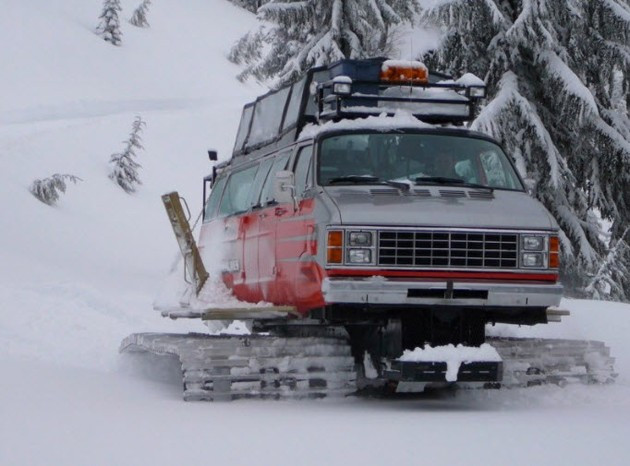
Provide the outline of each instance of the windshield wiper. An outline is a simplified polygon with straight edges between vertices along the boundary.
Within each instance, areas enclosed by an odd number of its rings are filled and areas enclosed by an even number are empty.
[[[400,189],[401,191],[405,191],[405,192],[410,190],[410,184],[402,182],[400,182],[392,180],[384,180],[383,183],[396,188]]]
[[[431,183],[441,184],[446,185],[455,185],[472,188],[485,189],[493,193],[494,188],[487,186],[479,184],[466,182],[466,181],[460,178],[438,177],[419,177],[414,180],[416,184]]]
[[[380,178],[370,175],[347,175],[345,176],[341,176],[333,178],[327,182],[330,184],[333,184],[347,182],[356,184],[365,183],[376,183],[380,182]]]
[[[346,182],[356,184],[385,184],[396,188],[403,191],[409,191],[410,187],[407,183],[390,180],[382,180],[376,176],[368,175],[349,175],[345,176],[341,176],[333,178],[327,182],[332,185],[333,184],[342,183]]]

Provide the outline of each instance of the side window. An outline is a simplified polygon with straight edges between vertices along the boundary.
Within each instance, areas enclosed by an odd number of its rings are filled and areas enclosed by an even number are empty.
[[[219,215],[230,215],[247,211],[249,208],[248,200],[254,179],[259,166],[254,166],[231,174],[224,192],[219,209]]]
[[[313,151],[313,146],[306,146],[301,148],[299,154],[298,152],[297,161],[295,167],[295,173],[296,195],[300,198],[303,194],[307,185],[308,175],[310,171],[311,162]]]
[[[214,182],[208,199],[206,203],[204,215],[204,221],[208,221],[215,217],[217,213],[217,209],[227,178],[225,176],[220,178]]]
[[[266,179],[272,166],[274,162],[274,158],[269,158],[262,162],[255,178],[251,189],[249,205],[252,207],[261,206],[260,202],[261,192]]]
[[[273,190],[275,174],[279,171],[286,169],[290,157],[290,153],[284,153],[277,156],[263,187],[262,194],[260,200],[261,205],[264,206],[274,202],[274,195]]]

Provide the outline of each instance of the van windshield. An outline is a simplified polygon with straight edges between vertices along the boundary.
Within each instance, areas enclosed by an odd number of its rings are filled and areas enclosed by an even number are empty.
[[[515,172],[506,155],[499,146],[487,140],[463,136],[431,134],[371,133],[367,134],[347,134],[332,136],[321,141],[318,168],[318,182],[324,186],[347,184],[375,184],[396,182],[421,185],[425,184],[466,185],[502,189],[523,190],[523,186]]]

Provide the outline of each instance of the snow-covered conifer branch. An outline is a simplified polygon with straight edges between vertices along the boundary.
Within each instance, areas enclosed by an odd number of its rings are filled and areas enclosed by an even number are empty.
[[[102,13],[99,18],[100,20],[99,24],[96,29],[97,34],[103,37],[103,39],[117,46],[121,45],[122,41],[122,33],[120,30],[120,26],[119,13],[122,9],[120,4],[120,0],[104,0]]]
[[[40,201],[48,205],[54,205],[59,199],[61,194],[65,193],[67,188],[67,182],[76,183],[83,180],[76,176],[68,174],[55,174],[47,178],[34,180],[29,188],[30,192]]]
[[[151,4],[151,0],[143,0],[141,4],[135,9],[133,14],[129,22],[136,27],[147,28],[150,26],[147,19],[147,15],[149,7]]]
[[[259,8],[270,0],[229,0],[233,3],[254,13],[256,13]]]
[[[391,34],[392,26],[405,22],[412,22],[417,9],[416,0],[271,0],[258,9],[258,18],[263,22],[258,32],[242,38],[233,48],[229,56],[235,63],[246,64],[245,70],[241,73],[240,78],[252,76],[259,80],[275,80],[277,85],[293,81],[309,68],[329,63],[342,58],[363,58],[388,55],[392,46]],[[251,52],[254,45],[262,51],[259,56]],[[266,28],[265,24],[271,24],[271,28]],[[242,60],[246,55],[250,61]]]
[[[138,169],[142,167],[136,160],[137,156],[136,151],[143,148],[141,136],[141,133],[146,124],[139,115],[137,116],[132,125],[132,129],[128,139],[125,143],[125,147],[123,151],[119,153],[112,154],[110,161],[111,168],[110,169],[109,178],[116,182],[126,193],[131,193],[136,190],[136,186],[142,184],[139,178]]]
[[[524,0],[516,3],[508,0],[435,0],[420,12],[421,22],[440,26],[445,33],[441,46],[433,53],[423,58],[430,68],[458,75],[470,71],[486,79],[490,97],[472,127],[487,132],[501,140],[513,157],[521,174],[537,181],[536,195],[559,221],[563,255],[563,280],[583,292],[588,280],[608,257],[608,243],[602,242],[595,210],[616,227],[612,229],[613,242],[618,240],[623,226],[630,224],[630,198],[627,187],[630,183],[630,119],[627,114],[630,98],[630,7],[626,0]],[[621,280],[621,274],[614,273],[609,276],[630,296],[630,280]],[[630,268],[630,254],[620,254],[618,269]]]
[[[630,232],[630,227],[625,229],[619,239],[610,249],[606,257],[584,290],[596,299],[611,300],[619,300],[626,301],[630,300],[630,294],[627,289],[628,282],[630,282],[630,269],[627,265],[627,259],[623,260],[630,254],[630,245],[627,243]]]

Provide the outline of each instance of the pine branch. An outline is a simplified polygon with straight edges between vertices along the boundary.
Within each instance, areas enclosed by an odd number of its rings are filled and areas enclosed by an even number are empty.
[[[56,204],[60,197],[60,195],[65,193],[67,188],[67,181],[75,184],[83,180],[76,176],[68,174],[55,174],[50,177],[33,181],[29,189],[29,190],[37,199],[46,204],[51,206]]]
[[[129,21],[131,24],[137,27],[146,28],[150,27],[146,17],[148,12],[148,9],[151,4],[151,0],[143,0],[141,4],[137,7]]]
[[[120,23],[118,13],[123,10],[120,5],[120,0],[104,0],[102,13],[99,18],[100,20],[99,24],[96,29],[96,33],[102,37],[106,41],[111,43],[116,46],[120,46],[122,42],[122,33],[120,30]]]
[[[128,139],[124,142],[125,146],[124,150],[119,153],[112,154],[110,158],[110,172],[108,176],[122,188],[125,192],[130,193],[135,192],[137,185],[141,185],[142,183],[139,177],[138,170],[141,166],[135,159],[137,158],[136,149],[140,150],[144,148],[142,144],[141,133],[146,124],[139,115],[133,122],[131,131]]]
[[[577,288],[584,286],[609,255],[609,246],[602,241],[596,213],[613,224],[613,240],[618,240],[624,226],[630,224],[630,121],[628,114],[630,82],[630,8],[626,0],[524,0],[517,2],[506,0],[436,0],[421,11],[420,21],[441,27],[446,34],[438,50],[423,59],[432,68],[458,74],[469,71],[486,78],[490,99],[479,115],[472,127],[492,134],[504,143],[522,175],[538,181],[537,196],[558,220],[563,254],[563,279]],[[630,280],[618,272],[610,273],[611,280],[630,297]],[[630,253],[618,255],[617,271],[630,268]]]

